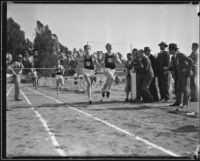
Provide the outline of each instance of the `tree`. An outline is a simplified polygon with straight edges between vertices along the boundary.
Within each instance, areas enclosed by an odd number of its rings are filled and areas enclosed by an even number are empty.
[[[20,25],[18,24],[17,24],[11,17],[7,19],[7,51],[9,54],[10,52],[13,57],[15,60],[16,55],[20,53],[20,55],[21,53],[23,57],[24,55],[27,50],[29,45],[27,43],[25,37],[25,32],[20,29]]]
[[[50,30],[48,25],[44,26],[40,21],[37,21],[35,30],[36,34],[33,45],[34,46],[34,50],[37,51],[38,55],[37,62],[37,67],[40,68],[54,68],[56,64],[56,60],[59,59],[65,55],[62,55],[68,52],[68,48],[61,44],[58,40],[58,38],[56,34],[52,33],[52,31]],[[45,76],[49,76],[53,74],[54,72],[54,70],[39,70],[40,73]]]

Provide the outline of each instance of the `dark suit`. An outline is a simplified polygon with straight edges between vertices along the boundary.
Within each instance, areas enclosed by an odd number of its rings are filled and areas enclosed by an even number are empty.
[[[155,56],[154,57],[151,53],[149,57],[149,58],[151,62],[152,67],[154,75],[153,79],[152,80],[149,88],[150,92],[152,95],[155,101],[158,101],[159,100],[158,93],[156,85],[155,79],[157,75],[157,64]]]
[[[175,94],[176,96],[176,90],[178,78],[178,74],[176,70],[176,63],[175,65],[176,61],[175,56],[172,56],[171,58],[171,62],[170,66],[174,66],[172,73],[172,77],[174,80],[174,84]]]
[[[24,67],[22,63],[17,61],[14,62],[7,67],[10,69],[11,69],[13,68],[13,72],[14,71],[16,75],[13,75],[15,87],[15,91],[14,98],[15,100],[19,99],[20,95],[20,90],[21,78],[21,74]]]
[[[186,55],[182,53],[178,53],[176,54],[175,63],[170,65],[169,69],[173,71],[175,70],[176,71],[178,76],[176,88],[176,102],[179,104],[181,104],[182,100],[182,94],[183,96],[183,105],[188,105],[189,101],[190,87],[190,78],[193,65],[193,63],[192,59],[186,56]],[[185,70],[187,71],[182,71]]]
[[[150,92],[149,89],[149,87],[153,77],[154,77],[153,68],[152,70],[151,62],[147,56],[145,54],[143,57],[138,59],[138,64],[136,68],[136,72],[139,73],[140,77],[140,80],[138,81],[136,80],[137,84],[138,83],[137,85],[140,89],[141,95],[143,99],[144,102],[152,102],[154,101],[153,97]]]
[[[169,71],[165,71],[164,72],[163,67],[169,67],[170,61],[170,56],[168,52],[166,51],[162,51],[158,54],[157,59],[157,64],[158,74],[157,72],[158,78],[158,83],[161,99],[167,99],[165,100],[169,99],[170,96],[169,95],[170,79],[170,73]]]

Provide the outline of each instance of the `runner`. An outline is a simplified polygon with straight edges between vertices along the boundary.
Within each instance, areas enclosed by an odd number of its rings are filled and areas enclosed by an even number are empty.
[[[102,102],[105,96],[105,92],[106,93],[106,97],[109,98],[110,96],[110,91],[112,83],[114,79],[115,70],[116,66],[115,63],[117,63],[121,64],[121,60],[119,58],[118,54],[113,53],[112,50],[112,45],[109,43],[107,43],[105,47],[106,47],[107,53],[103,54],[101,59],[98,60],[105,66],[104,70],[106,78],[106,80],[103,86],[102,91],[102,97],[101,102]]]
[[[37,72],[35,66],[34,68],[34,64],[33,62],[31,71],[32,73],[32,77],[33,85],[35,88],[36,90],[37,88]]]
[[[63,77],[65,70],[63,66],[63,64],[62,66],[59,59],[57,60],[56,71],[56,81],[57,95],[59,94],[59,87],[61,83],[61,86],[65,85],[64,84],[64,78]]]
[[[92,88],[93,80],[94,82],[96,78],[95,75],[95,65],[98,65],[98,63],[95,57],[93,56],[95,55],[91,55],[90,50],[91,52],[91,46],[89,45],[85,45],[84,48],[85,55],[84,55],[80,58],[74,57],[74,59],[80,63],[84,63],[84,70],[83,68],[84,77],[87,83],[87,92],[89,100],[89,103],[92,104]]]

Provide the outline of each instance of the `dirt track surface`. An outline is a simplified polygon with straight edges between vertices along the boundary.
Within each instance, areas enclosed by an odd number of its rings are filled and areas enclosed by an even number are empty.
[[[36,90],[29,84],[24,84],[21,89],[31,104],[30,105],[22,95],[23,101],[17,102],[13,100],[14,87],[7,97],[7,120],[6,124],[7,128],[7,143],[6,148],[8,156],[61,156],[57,149],[64,151],[66,156],[130,156],[134,157],[139,156],[173,156],[166,151],[169,151],[179,156],[190,157],[192,153],[195,149],[198,143],[199,137],[198,128],[199,130],[199,116],[197,113],[194,117],[184,115],[187,110],[183,109],[178,112],[174,112],[174,107],[167,106],[172,103],[160,103],[141,104],[125,103],[124,100],[125,96],[124,91],[113,90],[110,99],[102,103],[99,102],[101,94],[95,92],[93,98],[94,104],[90,105],[88,103],[87,94],[68,92],[65,91],[63,94],[57,95],[55,89],[39,88],[36,91],[45,95],[34,92]],[[47,131],[35,112],[36,110],[46,122],[49,129],[56,139],[60,147],[56,147]],[[199,103],[191,103],[190,107],[197,112],[199,112]],[[11,88],[11,84],[8,84],[7,91]],[[60,103],[57,102],[51,98],[57,99]]]

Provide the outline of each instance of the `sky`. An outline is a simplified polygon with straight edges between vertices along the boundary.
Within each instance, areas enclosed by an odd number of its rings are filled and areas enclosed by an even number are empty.
[[[191,44],[194,42],[199,42],[199,18],[197,14],[199,7],[198,5],[186,4],[109,4],[16,4],[9,2],[7,10],[7,17],[11,17],[21,26],[21,30],[25,31],[25,37],[33,41],[35,34],[36,21],[39,20],[44,25],[48,25],[51,31],[57,35],[60,42],[71,50],[74,48],[82,48],[87,43],[91,45],[92,51],[96,51],[98,50],[105,51],[105,44],[109,42],[112,46],[114,52],[122,52],[124,59],[127,53],[133,48],[143,49],[145,46],[149,46],[152,50],[152,54],[156,54],[159,52],[159,48],[158,44],[162,41],[169,43],[177,43],[180,51],[188,55],[191,53]]]

